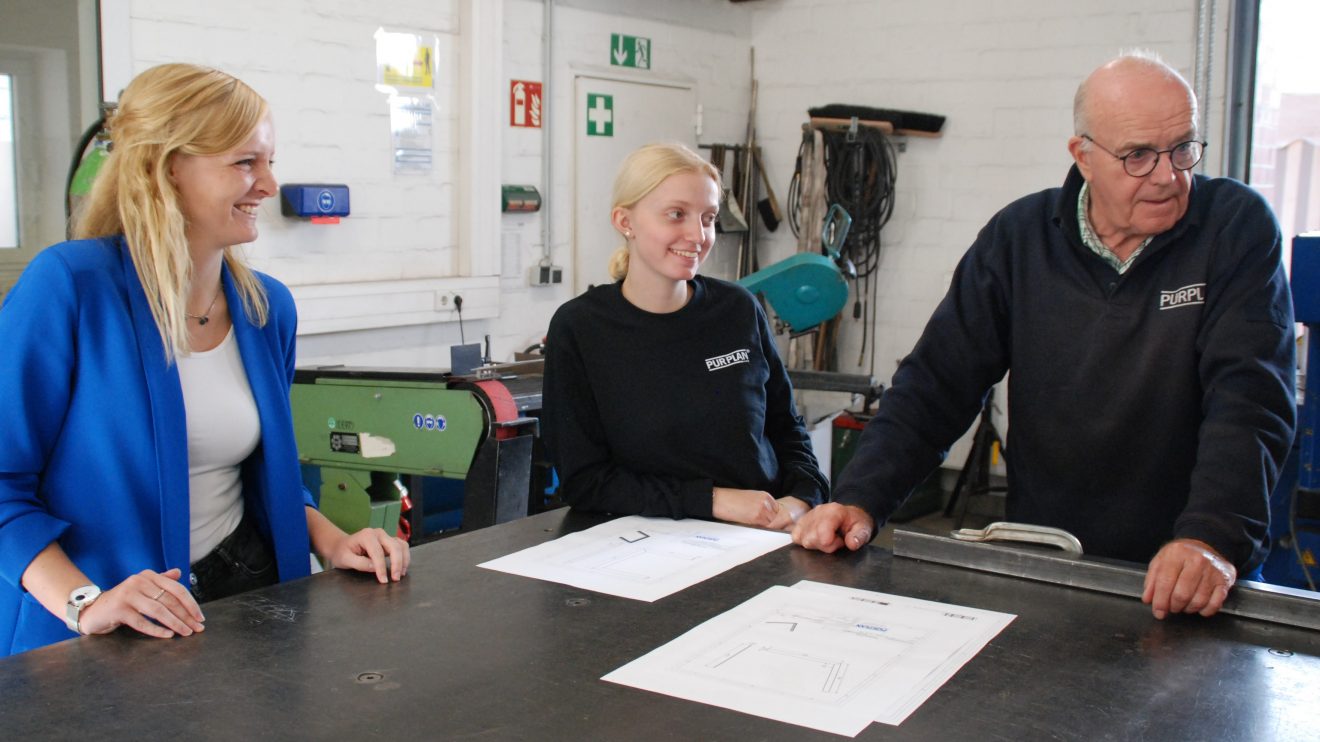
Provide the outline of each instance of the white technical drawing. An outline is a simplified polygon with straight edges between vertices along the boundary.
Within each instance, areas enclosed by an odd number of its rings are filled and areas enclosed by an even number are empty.
[[[604,680],[852,737],[873,721],[898,725],[1013,619],[1011,615],[805,581],[793,587],[775,586],[605,676]]]
[[[685,529],[672,533],[661,526],[621,533],[613,540],[593,541],[566,552],[552,561],[566,569],[612,576],[620,579],[645,583],[657,581],[704,560],[719,557],[731,550],[746,546],[746,540],[726,535],[713,535],[706,533],[695,533]]]
[[[683,666],[684,671],[760,692],[784,695],[820,703],[834,704],[845,703],[862,688],[880,676],[892,662],[925,636],[925,632],[909,626],[878,626],[852,616],[845,619],[819,612],[774,610],[726,641],[719,642]]]
[[[604,593],[646,601],[657,600],[792,542],[788,534],[695,519],[674,520],[628,516],[478,565],[489,569],[567,584]]]

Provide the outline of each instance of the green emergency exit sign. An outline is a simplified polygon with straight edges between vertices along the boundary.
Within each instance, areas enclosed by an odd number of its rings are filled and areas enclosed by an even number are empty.
[[[650,39],[619,34],[611,34],[611,65],[643,69],[650,69]]]

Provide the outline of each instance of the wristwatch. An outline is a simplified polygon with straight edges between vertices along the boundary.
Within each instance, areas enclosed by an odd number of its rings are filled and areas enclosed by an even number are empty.
[[[81,613],[101,595],[101,589],[95,585],[86,585],[75,589],[70,594],[66,606],[66,625],[72,631],[78,634],[82,634],[79,623]]]

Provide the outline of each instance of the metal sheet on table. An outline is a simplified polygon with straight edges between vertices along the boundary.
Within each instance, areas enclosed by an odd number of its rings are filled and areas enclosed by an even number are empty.
[[[1093,558],[1081,558],[1053,549],[1030,546],[970,542],[908,529],[896,529],[893,535],[893,551],[896,556],[923,560],[996,574],[1035,580],[1061,586],[1092,590],[1139,599],[1144,591],[1145,570],[1141,565]],[[1235,586],[1221,609],[1226,614],[1313,630],[1320,630],[1320,596],[1313,592],[1255,582],[1241,582]]]

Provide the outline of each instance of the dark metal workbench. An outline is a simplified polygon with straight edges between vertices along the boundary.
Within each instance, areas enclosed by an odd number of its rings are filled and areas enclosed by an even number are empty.
[[[1018,618],[898,728],[872,723],[857,739],[990,740],[1058,739],[1243,740],[1320,739],[1320,633],[1231,617],[1179,617],[1159,623],[1135,600],[893,557],[881,548],[834,557],[789,546],[651,605],[478,568],[474,565],[600,521],[560,510],[418,547],[407,580],[384,588],[363,575],[333,572],[210,604],[206,631],[197,637],[164,641],[137,638],[129,633],[70,641],[0,661],[0,737],[7,739],[681,739],[685,740],[836,739],[840,737],[600,681],[601,676],[773,585],[815,580],[1012,613]]]

